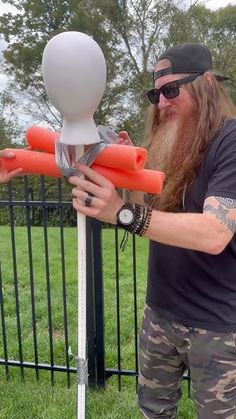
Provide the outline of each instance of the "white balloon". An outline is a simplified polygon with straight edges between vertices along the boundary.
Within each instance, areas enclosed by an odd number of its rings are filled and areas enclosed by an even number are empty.
[[[91,144],[96,142],[100,142],[100,137],[96,128],[93,116],[102,98],[105,89],[106,79],[106,65],[104,56],[102,51],[98,44],[89,36],[80,32],[72,31],[61,33],[55,36],[49,41],[44,50],[42,62],[43,75],[46,91],[51,102],[63,116],[63,124],[60,138],[60,142],[73,145]]]

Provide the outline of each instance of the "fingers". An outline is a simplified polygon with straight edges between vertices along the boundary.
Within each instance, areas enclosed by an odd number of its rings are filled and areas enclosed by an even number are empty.
[[[15,153],[11,151],[7,150],[0,150],[0,158],[13,158],[15,157]]]
[[[0,183],[6,183],[10,181],[13,178],[19,175],[23,175],[23,170],[22,168],[18,168],[16,169],[11,171],[1,170],[0,168]]]
[[[97,197],[92,193],[86,190],[87,191],[76,188],[73,188],[72,190],[72,194],[76,199],[77,197],[77,202],[81,205],[86,206],[86,199],[88,196],[89,194],[90,198],[90,205],[87,206],[87,207],[91,205],[93,202],[93,206],[99,206],[99,201]]]
[[[73,176],[69,178],[69,183],[77,187],[72,189],[72,191],[76,190],[85,191],[93,194],[94,195],[98,195],[99,193],[99,187],[95,184],[78,176]]]
[[[86,216],[98,219],[99,220],[103,221],[103,220],[99,218],[99,212],[96,207],[88,207],[81,203],[77,198],[73,198],[72,201],[73,208],[80,213]]]
[[[23,169],[22,168],[18,168],[10,171],[6,170],[4,170],[0,161],[0,183],[5,183],[9,181],[14,177],[18,175],[23,173]],[[10,159],[15,157],[15,153],[13,151],[7,150],[0,150],[0,159],[3,158]]]
[[[93,203],[97,208],[101,209],[102,207],[107,205],[106,203],[114,199],[118,195],[116,190],[112,183],[108,181],[108,183],[97,185],[90,181],[77,176],[73,176],[68,179],[70,183],[76,187],[72,189],[72,193],[75,197],[79,199],[79,203],[84,206],[84,201],[88,193],[93,197]]]
[[[117,198],[111,201],[109,199],[108,201],[98,198],[95,196],[89,201],[89,205],[86,205],[86,199],[88,198],[88,194],[86,192],[78,190],[76,187],[72,190],[74,197],[72,201],[74,209],[84,215],[95,218],[98,220],[112,224],[116,224],[117,222],[116,215],[118,211],[123,205],[123,201],[121,198]]]
[[[23,175],[23,168],[18,168],[13,170],[9,172],[8,171],[8,175],[10,176],[10,178],[20,175],[20,174]]]
[[[98,218],[97,211],[96,207],[88,207],[83,204],[85,203],[81,201],[77,198],[73,198],[72,200],[73,208],[77,211],[86,216],[92,217],[94,218]]]
[[[93,195],[93,201],[99,209],[102,205],[102,201],[109,201],[114,193],[117,193],[112,183],[104,177],[88,167],[80,165],[79,168],[84,175],[90,179],[86,179],[82,177],[76,176],[72,176],[68,179],[70,183],[76,187],[72,191],[73,195],[78,198],[81,205],[84,205],[84,201],[88,193]]]
[[[116,144],[129,145],[133,146],[134,145],[127,131],[120,131],[119,134],[119,136],[117,140],[116,139]]]
[[[100,174],[89,167],[84,165],[79,164],[78,167],[79,169],[91,182],[85,180],[85,179],[82,178],[77,176],[72,176],[68,179],[70,183],[96,194],[98,187],[112,187],[113,185],[110,181]],[[93,185],[93,186],[90,185],[92,181]],[[92,187],[92,191],[89,189]]]
[[[107,222],[111,224],[116,224],[116,214],[123,204],[123,200],[117,192],[113,184],[108,180],[93,170],[85,166],[78,165],[81,171],[89,180],[76,176],[71,176],[68,181],[75,186],[72,190],[72,195],[74,196],[73,203],[73,207],[82,214],[88,216],[95,218],[103,222]]]

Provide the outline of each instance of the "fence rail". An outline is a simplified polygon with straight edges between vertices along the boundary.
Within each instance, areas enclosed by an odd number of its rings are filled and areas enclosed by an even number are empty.
[[[10,369],[14,367],[19,368],[22,380],[26,369],[34,369],[36,380],[40,380],[40,371],[49,371],[52,385],[55,383],[55,372],[63,372],[67,374],[67,385],[71,386],[71,376],[77,373],[76,364],[70,353],[76,352],[77,318],[76,218],[70,202],[70,190],[65,182],[57,180],[48,184],[42,176],[37,185],[31,185],[31,179],[24,177],[21,182],[11,183],[0,191],[0,311],[1,315],[0,336],[0,364],[5,371],[6,379],[10,378]],[[135,236],[129,239],[129,256],[123,255],[119,252],[120,232],[117,228],[110,229],[95,220],[87,219],[87,329],[89,372],[89,382],[92,387],[104,387],[106,379],[117,376],[119,390],[122,388],[122,376],[135,377],[137,386],[138,366],[138,331],[140,320],[139,313],[143,304],[145,281],[141,293],[139,277],[142,266],[137,269],[137,245]],[[130,261],[129,272],[123,269],[122,264],[128,257]],[[106,295],[107,288],[112,288],[112,298]],[[126,346],[131,347],[128,361],[126,357]],[[125,324],[126,313],[129,308],[129,324]],[[109,235],[109,243],[105,242]],[[124,279],[128,279],[124,287]]]
[[[70,202],[70,195],[66,191],[63,182],[57,180],[54,185],[48,186],[42,176],[35,190],[26,176],[20,185],[9,184],[6,188],[2,188],[0,200],[0,238],[1,262],[0,277],[1,347],[0,364],[5,370],[6,376],[9,380],[9,368],[18,366],[22,379],[26,368],[35,369],[36,379],[40,378],[39,371],[44,370],[50,371],[52,385],[55,380],[54,372],[66,372],[68,387],[71,382],[71,374],[77,373],[76,365],[69,353],[71,345],[74,353],[77,330],[75,318],[71,327],[71,317],[68,313],[68,307],[77,307],[76,300],[75,284],[77,280],[74,270],[71,278],[66,262],[70,248],[65,242],[66,225],[71,231],[76,230],[76,218]],[[135,370],[122,369],[121,356],[121,339],[118,231],[114,231],[115,276],[116,334],[113,345],[117,345],[117,354],[116,365],[106,368],[104,324],[103,266],[102,235],[104,227],[97,221],[87,220],[87,261],[88,307],[87,313],[88,329],[89,380],[91,385],[95,387],[105,385],[105,380],[114,374],[118,376],[119,386],[121,388],[121,375],[138,376],[136,293],[135,287],[136,275],[134,271],[134,308]],[[55,320],[55,304],[58,304],[59,294],[55,292],[54,285],[55,278],[52,272],[52,260],[50,252],[54,244],[51,239],[52,229],[57,231],[57,246],[60,254],[58,270],[60,277],[56,284],[61,288],[60,302],[60,312],[56,314],[60,319],[61,334],[60,338],[61,352],[57,347],[57,336]],[[43,285],[43,309],[46,319],[39,321],[42,315],[38,307],[41,303],[42,295],[37,298],[39,277]],[[39,336],[47,333],[47,354],[41,354],[42,343]],[[68,297],[68,289],[73,285],[74,296]],[[40,269],[36,265],[36,258],[41,256]],[[35,240],[35,229],[40,229],[40,236]],[[26,333],[25,328],[30,335],[31,341],[25,338]],[[28,306],[26,310],[25,298],[26,294]],[[8,295],[8,289],[11,295],[11,304]],[[31,347],[31,352],[26,348],[27,344]],[[23,245],[20,235],[24,235]],[[16,342],[12,337],[15,331]],[[77,314],[75,308],[72,313]],[[135,252],[133,256],[135,263]],[[22,268],[22,258],[24,262]]]

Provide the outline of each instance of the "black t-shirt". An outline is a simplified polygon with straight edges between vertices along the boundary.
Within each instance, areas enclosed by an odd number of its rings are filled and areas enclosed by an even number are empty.
[[[149,264],[147,294],[147,304],[168,319],[182,322],[184,325],[218,331],[236,331],[236,233],[224,251],[217,255],[212,255],[202,252],[161,244],[150,240]],[[213,141],[207,151],[193,183],[186,193],[184,201],[184,208],[180,212],[195,213],[202,213],[204,201],[208,196],[218,196],[227,198],[236,199],[236,118],[225,121],[223,128]]]

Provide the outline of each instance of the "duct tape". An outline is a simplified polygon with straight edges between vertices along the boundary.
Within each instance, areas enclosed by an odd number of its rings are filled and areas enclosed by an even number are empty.
[[[87,359],[83,359],[76,356],[74,358],[76,362],[77,370],[77,384],[80,385],[87,385],[88,383],[88,361]]]
[[[98,130],[101,140],[102,141],[93,145],[78,159],[76,159],[76,145],[71,145],[65,144],[60,142],[60,138],[56,141],[55,148],[55,156],[56,164],[63,176],[67,178],[71,176],[76,175],[80,176],[81,174],[80,170],[75,166],[81,163],[88,166],[92,165],[95,160],[98,154],[108,145],[113,143],[119,137],[114,131],[107,127],[101,126],[97,126]]]

